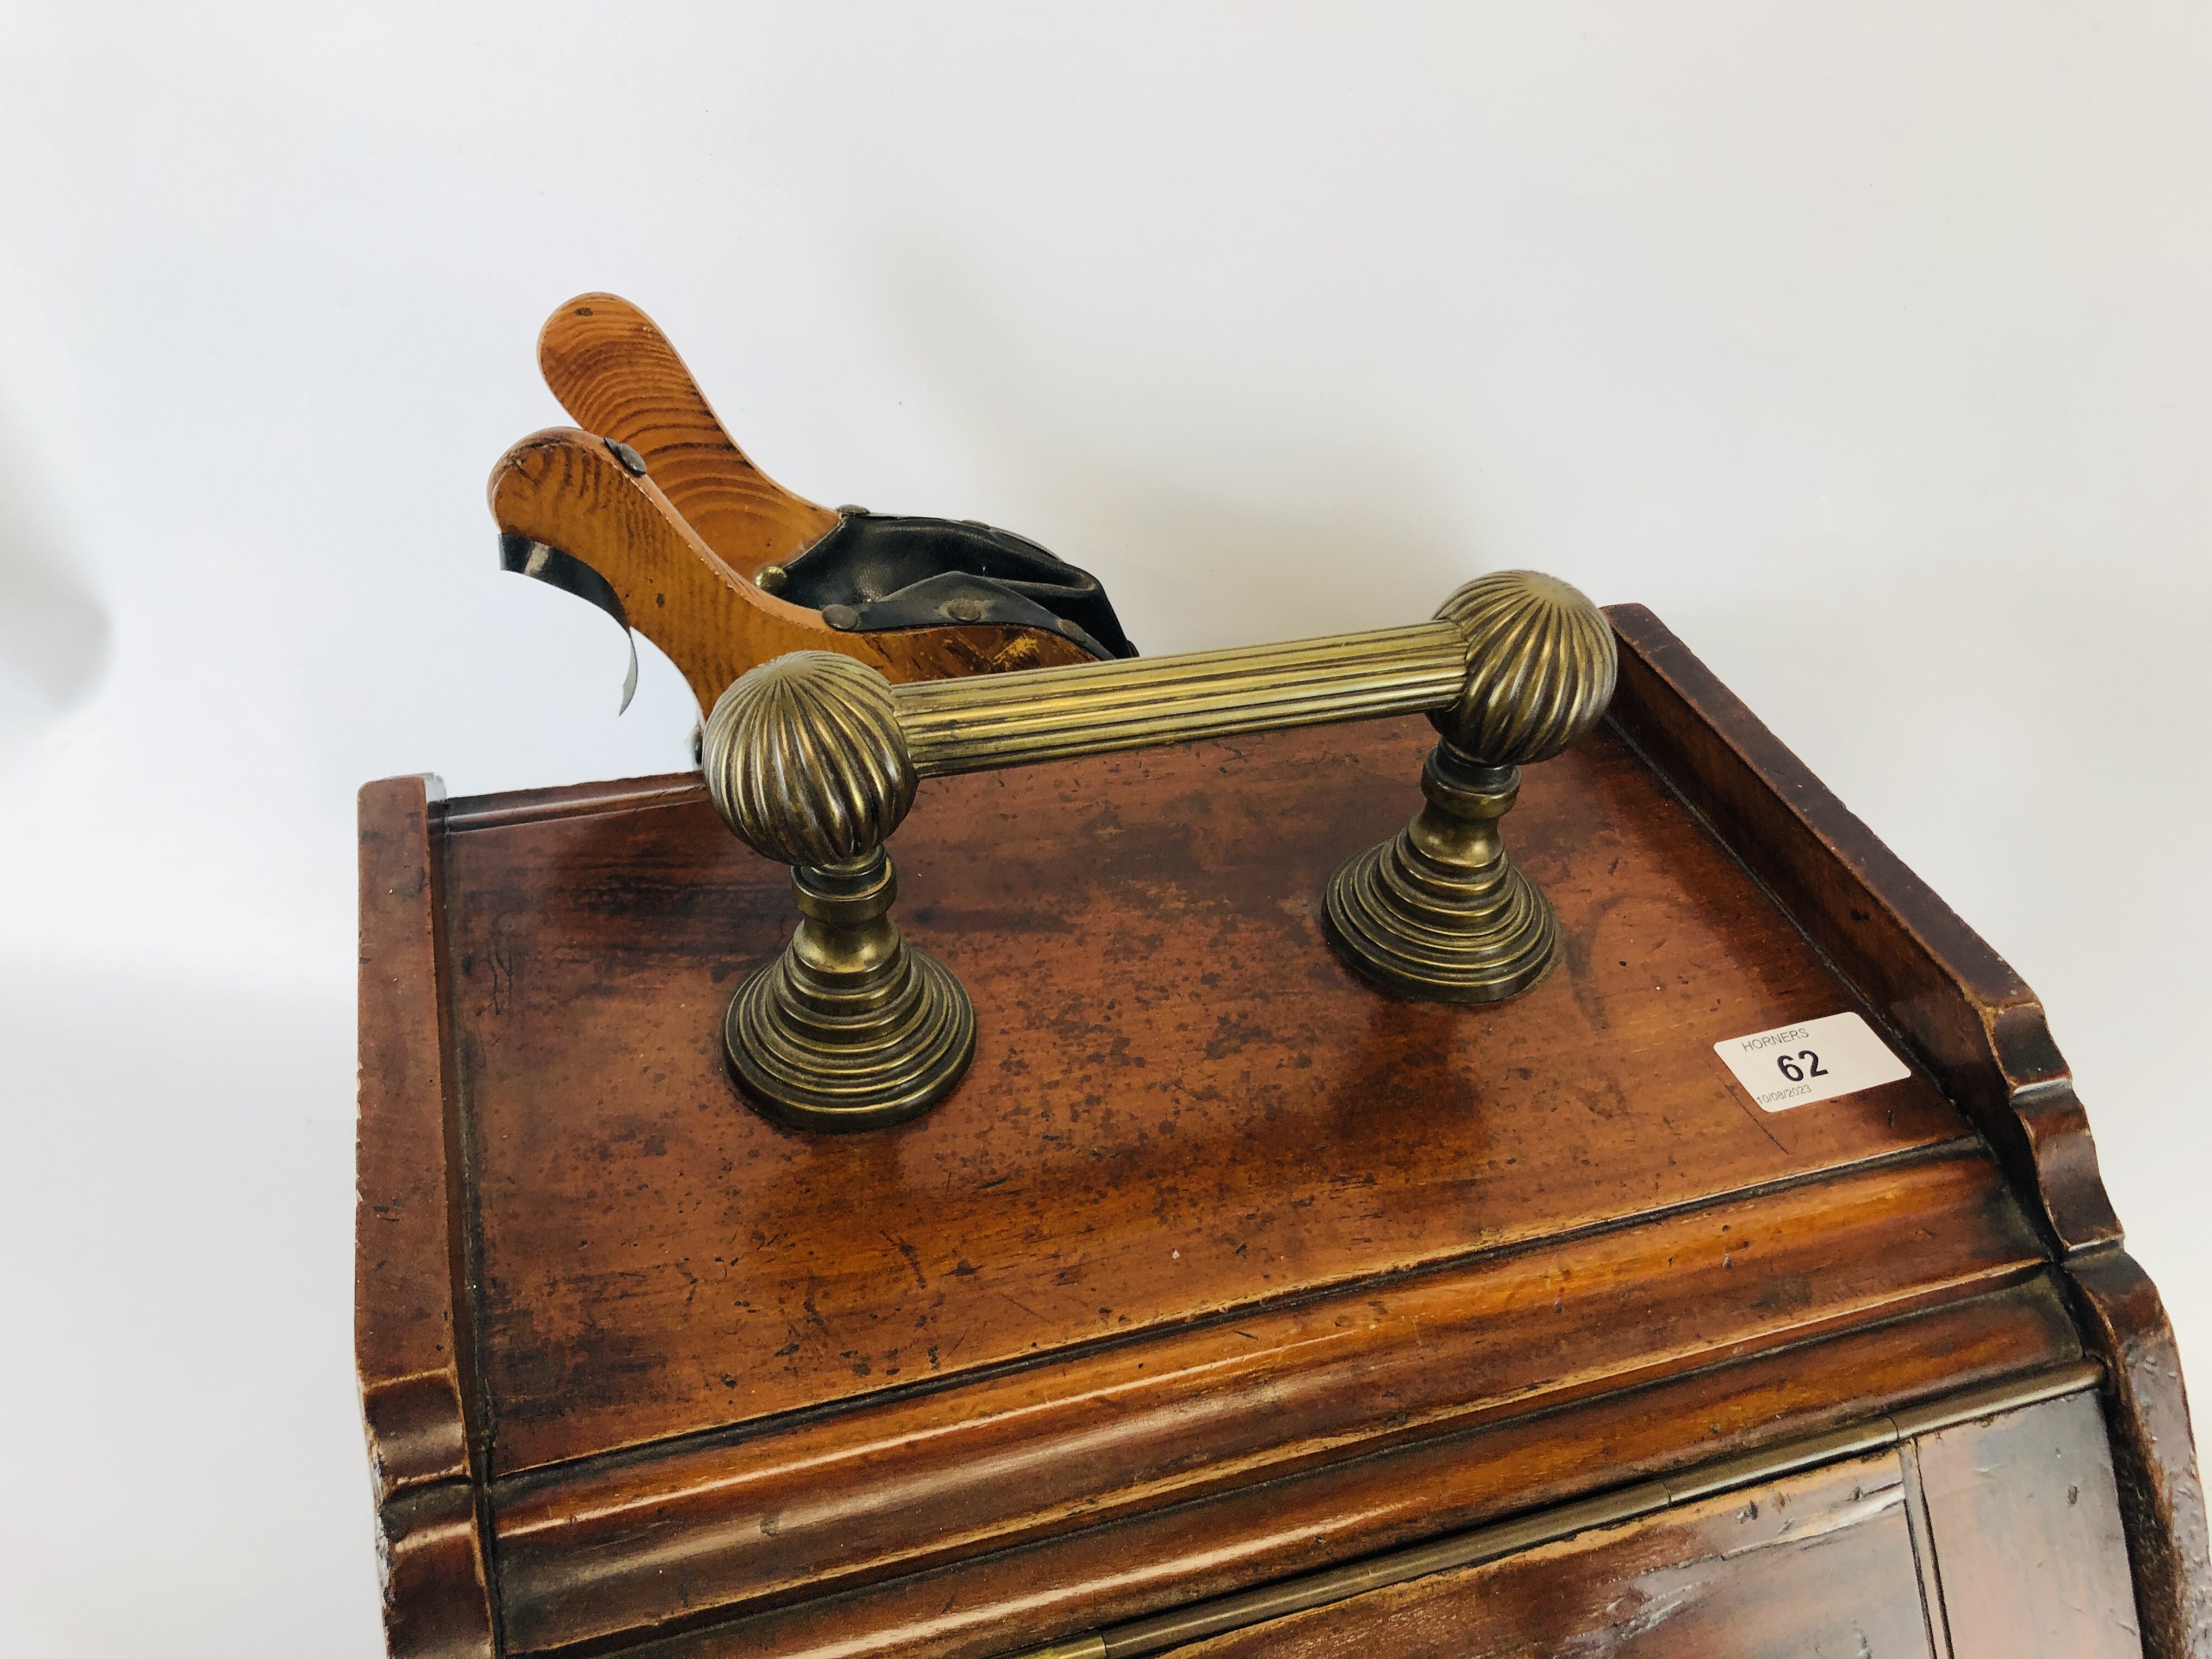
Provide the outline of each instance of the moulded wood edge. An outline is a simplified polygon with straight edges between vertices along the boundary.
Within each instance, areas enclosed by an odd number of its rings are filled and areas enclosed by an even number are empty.
[[[1984,1153],[1954,1143],[1751,1195],[1732,1194],[1659,1217],[1486,1259],[1386,1292],[1403,1307],[1376,1313],[1376,1287],[1357,1285],[1316,1303],[1237,1321],[1251,1350],[1217,1332],[1174,1333],[1076,1361],[1046,1413],[1033,1371],[843,1414],[777,1436],[518,1479],[495,1506],[506,1620],[518,1640],[544,1647],[611,1638],[622,1629],[763,1603],[901,1572],[1346,1459],[1702,1367],[1748,1348],[1801,1343],[1850,1325],[1889,1322],[1917,1307],[1967,1297],[2040,1268],[2041,1253]],[[1607,1313],[1633,1304],[1692,1340],[1682,1352],[1646,1356]],[[1063,1480],[1142,1468],[1142,1482],[1071,1486],[1040,1511],[1043,1458]],[[1730,1267],[1725,1220],[1741,1239],[1762,1227],[1769,1243]],[[1900,1215],[1935,1225],[1936,1237],[1906,1248],[1892,1234]],[[1498,1351],[1504,1330],[1523,1332],[1525,1363]],[[1772,1301],[1783,1283],[1808,1286],[1804,1305]],[[1872,1278],[1824,1268],[1837,1260],[1880,1267]],[[1278,1356],[1303,1345],[1316,1356],[1287,1372]],[[1214,1420],[1253,1443],[1231,1455]],[[1477,1391],[1461,1405],[1445,1385],[1454,1376]],[[991,1425],[1020,1425],[1018,1447]],[[1367,1322],[1346,1331],[1339,1310]]]
[[[1759,879],[1785,913],[1909,1041],[1949,1092],[1969,1109],[2004,1162],[2022,1200],[2066,1251],[2117,1241],[2120,1230],[2100,1179],[2087,1124],[2040,1004],[2016,973],[1863,823],[1646,607],[1626,604],[1607,608],[1623,654],[1620,684],[1609,719],[1632,748]]]
[[[1980,1386],[2076,1363],[2082,1351],[2048,1274],[2014,1286],[1534,1413],[1327,1466],[1273,1482],[1067,1534],[922,1574],[653,1640],[641,1632],[617,1645],[636,1659],[976,1659],[1244,1589],[1647,1480],[1674,1484],[1726,1458]]]
[[[2151,1280],[2124,1249],[2115,1248],[2069,1260],[2065,1268],[2091,1347],[2106,1364],[2109,1436],[2148,1659],[2212,1659],[2212,1552],[2178,1350],[2163,1305]]]
[[[361,1054],[356,1237],[356,1359],[371,1469],[387,1644],[394,1659],[452,1659],[494,1652],[495,1627],[467,1407],[466,1328],[453,1157],[449,1041],[441,957],[435,779],[411,775],[370,783],[359,793]]]

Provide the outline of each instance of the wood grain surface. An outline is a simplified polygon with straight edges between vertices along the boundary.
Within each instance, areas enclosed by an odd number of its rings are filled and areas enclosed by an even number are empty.
[[[448,834],[457,1018],[477,1120],[486,1325],[501,1473],[980,1370],[1072,1341],[1103,1340],[1625,1218],[1958,1137],[1964,1125],[1923,1078],[1779,1115],[1750,1107],[1711,1049],[1713,1040],[1848,1008],[1852,994],[1622,746],[1601,735],[1530,775],[1510,826],[1515,850],[1559,908],[1568,963],[1518,1001],[1474,1011],[1393,1001],[1345,970],[1320,937],[1316,902],[1334,864],[1410,815],[1429,727],[1402,720],[930,781],[895,843],[907,935],[959,973],[977,1005],[978,1057],[966,1083],[924,1120],[884,1134],[827,1139],[780,1127],[740,1104],[722,1070],[719,1018],[738,976],[780,947],[791,918],[786,873],[736,843],[701,795],[641,814],[574,815]]]
[[[355,1314],[357,1372],[374,1487],[388,1639],[395,1652],[459,1656],[493,1653],[493,1623],[482,1535],[470,1304],[457,1289],[469,1281],[461,1227],[461,1150],[455,1142],[442,953],[434,897],[438,872],[428,784],[415,777],[387,780],[362,789],[359,803],[361,1061]]]
[[[1312,902],[1334,861],[1412,811],[1426,725],[1407,720],[951,781],[928,787],[897,842],[908,932],[974,988],[982,1036],[972,1080],[927,1120],[888,1136],[829,1142],[778,1128],[735,1103],[715,1043],[721,1001],[787,926],[782,872],[738,848],[695,793],[615,816],[581,794],[491,823],[456,802],[450,835],[459,1013],[482,1132],[488,1348],[501,1470],[563,1465],[540,1482],[502,1486],[498,1524],[512,1636],[547,1648],[902,1574],[1478,1421],[1713,1362],[1741,1346],[1882,1316],[2027,1271],[2040,1256],[1978,1152],[1911,1157],[1964,1131],[1921,1079],[1796,1115],[1757,1114],[1711,1052],[1711,1040],[1849,1006],[1851,995],[1621,745],[1602,738],[1532,776],[1512,822],[1516,849],[1560,906],[1571,957],[1551,986],[1501,1009],[1443,1010],[1389,1001],[1343,971],[1319,939]],[[736,1439],[605,1468],[576,1461],[718,1426]],[[1759,1188],[1768,1195],[1617,1231],[1614,1224]],[[1075,1337],[1103,1352],[994,1375]],[[785,1426],[786,1413],[882,1398],[872,1409]],[[1856,1196],[1797,1181],[1861,1167]],[[1265,824],[1280,825],[1258,867],[1243,854]]]
[[[1819,1469],[1590,1532],[1474,1567],[1445,1572],[1172,1650],[1182,1659],[1511,1659],[1537,1654],[1582,1659],[1932,1659],[1898,1454],[1892,1451]]]
[[[2069,1259],[2065,1267],[2088,1344],[2105,1362],[2112,1382],[2112,1449],[2123,1516],[2127,1523],[2137,1609],[2148,1652],[2160,1659],[2168,1655],[2212,1659],[2212,1549],[2208,1549],[2206,1517],[2178,1349],[2158,1292],[2139,1266],[2124,1250],[2110,1248]]]
[[[1465,1267],[1236,1320],[736,1441],[501,1493],[496,1522],[510,1634],[544,1645],[889,1577],[1299,1471],[1321,1463],[1633,1386],[1744,1352],[1910,1310],[2016,1278],[2037,1260],[2033,1237],[1993,1200],[1996,1176],[1978,1152],[1877,1167],[1841,1187],[1805,1187]]]
[[[2103,1414],[2094,1395],[2083,1394],[1919,1437],[1911,1448],[1929,1527],[1952,1659],[2140,1659],[2142,1650]]]
[[[538,362],[547,386],[579,427],[635,448],[673,509],[732,571],[748,580],[764,564],[786,561],[825,535],[838,521],[837,513],[787,491],[760,470],[732,440],[674,346],[642,309],[611,293],[579,295],[555,311],[540,331]]]
[[[1985,1136],[2008,1172],[2014,1192],[2061,1255],[2086,1329],[2118,1389],[2113,1449],[2143,1626],[2153,1653],[2212,1659],[2212,1556],[2186,1400],[2170,1325],[2154,1286],[2126,1252],[2098,1170],[2087,1120],[2039,1003],[2019,976],[1828,790],[1645,609],[1627,605],[1609,609],[1621,647],[1621,680],[1612,721],[1706,823],[1741,856],[1786,911],[1872,1000]]]
[[[568,553],[596,570],[620,596],[630,624],[663,651],[684,675],[705,713],[739,673],[778,654],[804,649],[834,651],[866,663],[897,682],[1091,661],[1084,648],[1054,632],[1001,624],[968,624],[874,632],[842,632],[829,628],[819,612],[769,596],[717,555],[680,514],[653,476],[634,477],[592,433],[551,428],[520,441],[499,460],[487,488],[491,512],[502,533],[522,535]]]
[[[2079,1355],[2061,1302],[2047,1282],[2038,1281],[1881,1324],[1751,1354],[1692,1373],[1549,1409],[1503,1415],[1467,1433],[1424,1438],[1270,1481],[860,1589],[744,1617],[652,1645],[653,1659],[830,1659],[831,1655],[971,1659],[1135,1619],[1553,1504],[1911,1404],[1955,1386],[2012,1376]]]
[[[2070,1251],[2117,1240],[2119,1228],[2102,1185],[2087,1119],[2035,995],[2002,959],[1831,793],[1644,608],[1625,605],[1607,609],[1624,650],[1613,722],[1758,876],[1788,914],[1914,1046],[1984,1133],[2062,1247]]]
[[[927,1117],[880,1134],[823,1140],[780,1128],[744,1108],[722,1071],[718,1024],[738,981],[789,936],[787,878],[732,841],[687,777],[426,805],[411,866],[364,848],[364,936],[411,940],[421,963],[364,1006],[363,1297],[384,1309],[443,1276],[452,1356],[363,1333],[363,1378],[452,1377],[427,1410],[424,1492],[477,1494],[507,1652],[978,1658],[1292,1575],[2095,1351],[2110,1369],[2115,1491],[2153,1659],[2202,1654],[2203,1509],[2170,1334],[2154,1293],[2097,1216],[2095,1171],[2062,1107],[2063,1065],[2020,1046],[2042,1017],[1923,912],[1928,896],[1655,623],[1628,616],[1618,725],[1528,775],[1506,841],[1560,910],[1564,961],[1526,998],[1486,1009],[1396,1002],[1343,971],[1320,938],[1316,902],[1334,866],[1411,815],[1427,727],[1392,720],[930,781],[895,842],[906,933],[960,973],[978,1006],[979,1058],[963,1086]],[[1711,1049],[1716,1040],[1856,1007],[1914,1066],[1899,1083],[1776,1115],[1751,1105]],[[409,1224],[371,1227],[392,1194]]]

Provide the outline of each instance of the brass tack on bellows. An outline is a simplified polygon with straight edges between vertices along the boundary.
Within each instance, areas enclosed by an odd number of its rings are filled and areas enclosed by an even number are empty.
[[[907,1120],[951,1091],[973,1054],[974,1015],[964,989],[937,960],[905,945],[890,915],[896,884],[883,846],[911,807],[919,778],[1303,726],[1425,712],[1443,738],[1422,771],[1426,805],[1395,839],[1352,858],[1329,881],[1324,915],[1330,942],[1353,968],[1399,994],[1431,1001],[1481,1002],[1513,996],[1542,979],[1558,957],[1557,924],[1548,901],[1506,856],[1497,827],[1517,794],[1520,767],[1556,756],[1595,725],[1610,702],[1618,669],[1613,634],[1602,614],[1571,586],[1534,572],[1504,572],[1462,586],[1426,624],[1300,641],[896,685],[857,660],[826,652],[792,653],[755,667],[723,693],[704,726],[702,761],[712,799],[735,834],[764,856],[792,866],[801,920],[790,947],[740,986],[724,1024],[731,1066],[747,1094],[782,1121],[819,1130],[866,1129]]]

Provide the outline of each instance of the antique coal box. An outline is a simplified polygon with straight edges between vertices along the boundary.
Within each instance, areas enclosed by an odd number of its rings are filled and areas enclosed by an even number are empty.
[[[1644,609],[1607,611],[1619,681],[1602,722],[1522,779],[1503,841],[1542,899],[1503,1000],[1432,1000],[1358,957],[1361,908],[1437,848],[1396,852],[1437,737],[1411,696],[1121,752],[1005,750],[986,769],[925,765],[897,837],[896,935],[848,887],[801,872],[810,927],[934,961],[950,987],[872,1127],[808,1119],[841,1109],[762,969],[796,960],[792,873],[735,838],[697,775],[450,800],[417,777],[363,790],[358,1356],[397,1656],[1346,1655],[2207,1655],[2205,1525],[2172,1336],[2106,1202],[2083,1113],[2032,993]],[[875,752],[799,711],[785,733],[830,772]],[[1429,799],[1510,800],[1503,751],[1473,784],[1430,759]],[[752,734],[708,769],[735,823]],[[783,1048],[727,1012],[756,981]]]

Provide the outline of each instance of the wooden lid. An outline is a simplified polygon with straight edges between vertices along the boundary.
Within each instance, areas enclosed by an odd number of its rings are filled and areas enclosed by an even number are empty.
[[[688,778],[423,805],[412,780],[365,792],[365,823],[419,816],[427,890],[365,874],[365,961],[439,933],[447,1029],[437,1055],[380,1093],[376,1033],[365,1024],[363,1363],[374,1431],[379,1382],[447,1365],[471,1431],[465,1481],[488,1494],[506,1637],[514,1652],[696,1632],[684,1652],[988,1652],[1370,1550],[1534,1501],[2081,1352],[2050,1276],[2047,1213],[2022,1205],[1953,1101],[1989,1052],[1955,1061],[1867,970],[1847,980],[1823,928],[1885,901],[1838,860],[1812,939],[1629,741],[1662,700],[1636,658],[1619,722],[1528,775],[1507,845],[1559,911],[1563,964],[1516,1001],[1468,1009],[1398,1002],[1349,973],[1322,940],[1318,904],[1336,863],[1395,831],[1416,808],[1425,722],[1378,722],[930,781],[894,842],[903,931],[962,977],[976,1005],[977,1059],[955,1095],[911,1125],[843,1139],[786,1130],[745,1107],[725,1073],[720,1020],[738,981],[789,936],[788,875],[736,842]],[[1906,1079],[1787,1113],[1762,1112],[1713,1054],[1717,1040],[1856,1010],[1913,1065]],[[459,1261],[450,1366],[391,1296],[392,1217],[371,1266],[368,1216],[379,1182],[410,1180],[422,1237],[424,1120],[447,1125],[454,1200],[437,1244]],[[414,1045],[440,1023],[419,985]]]

